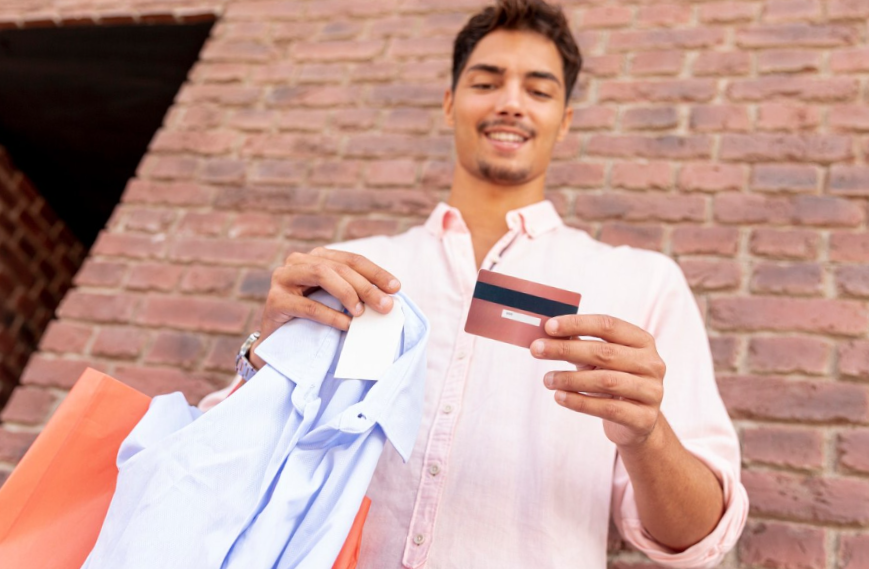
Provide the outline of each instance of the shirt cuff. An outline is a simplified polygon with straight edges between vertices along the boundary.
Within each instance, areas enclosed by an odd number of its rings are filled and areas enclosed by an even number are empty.
[[[699,542],[681,552],[675,552],[654,540],[641,524],[632,485],[628,484],[625,488],[618,511],[614,511],[615,521],[626,541],[645,554],[654,562],[670,567],[682,569],[702,569],[716,567],[727,553],[733,548],[739,538],[747,518],[749,507],[747,494],[739,479],[738,471],[733,473],[733,464],[706,449],[685,444],[685,448],[710,468],[722,485],[725,507],[725,511],[719,523],[709,535]]]

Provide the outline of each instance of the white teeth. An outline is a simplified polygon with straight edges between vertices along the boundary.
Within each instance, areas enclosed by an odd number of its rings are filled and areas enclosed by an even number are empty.
[[[498,141],[511,142],[522,142],[526,139],[518,134],[503,132],[494,132],[487,135],[490,139]]]

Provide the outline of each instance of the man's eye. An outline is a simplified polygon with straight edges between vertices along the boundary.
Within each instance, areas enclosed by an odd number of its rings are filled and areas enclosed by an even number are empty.
[[[477,89],[484,90],[488,90],[493,88],[494,86],[493,84],[485,83],[478,83],[472,85],[472,88]]]
[[[551,95],[545,92],[541,91],[534,90],[532,93],[534,95],[542,98],[551,99],[552,97]]]

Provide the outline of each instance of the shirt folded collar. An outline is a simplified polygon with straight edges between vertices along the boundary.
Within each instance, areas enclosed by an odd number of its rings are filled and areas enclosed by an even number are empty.
[[[512,230],[517,228],[533,239],[564,224],[552,203],[547,199],[518,209],[509,211],[506,215],[507,226]],[[458,209],[450,206],[444,202],[440,202],[431,213],[424,226],[431,234],[441,239],[449,232],[468,233],[468,229]]]

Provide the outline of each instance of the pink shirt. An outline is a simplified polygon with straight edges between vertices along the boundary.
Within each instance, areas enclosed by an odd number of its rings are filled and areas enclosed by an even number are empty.
[[[582,231],[565,226],[550,202],[544,201],[507,214],[509,232],[492,248],[482,267],[583,294],[579,312],[609,314],[642,327],[655,336],[659,353],[667,365],[663,411],[685,447],[711,468],[723,485],[726,511],[717,528],[705,539],[682,553],[673,553],[655,542],[642,528],[629,479],[613,444],[605,437],[600,420],[559,407],[542,382],[543,375],[551,369],[572,369],[568,363],[535,360],[526,349],[466,334],[463,330],[477,274],[470,234],[457,209],[439,204],[425,224],[395,237],[375,237],[340,244],[333,247],[359,253],[392,272],[431,321],[424,415],[411,460],[405,465],[396,451],[387,445],[367,494],[373,501],[364,530],[359,569],[527,567],[605,569],[610,514],[625,539],[657,562],[674,567],[713,567],[733,547],[745,523],[749,501],[740,481],[739,442],[716,388],[706,332],[694,299],[677,264],[660,253],[601,244]]]

